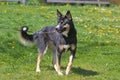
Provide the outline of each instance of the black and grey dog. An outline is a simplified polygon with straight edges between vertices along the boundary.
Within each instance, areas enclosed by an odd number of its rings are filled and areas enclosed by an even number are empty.
[[[75,56],[77,45],[77,39],[76,34],[77,36],[76,30],[74,26],[73,19],[72,21],[72,16],[69,10],[67,12],[65,16],[61,14],[62,13],[58,10],[57,9],[57,14],[58,22],[57,26],[48,26],[35,33],[30,35],[27,33],[28,29],[28,27],[27,26],[23,26],[20,31],[20,35],[22,39],[24,44],[28,43],[29,42],[36,42],[38,47],[38,52],[39,52],[37,60],[36,71],[36,72],[40,72],[40,63],[43,56],[46,52],[47,48],[48,48],[52,51],[53,55],[53,60],[52,62],[55,69],[59,75],[63,75],[62,70],[61,72],[60,65],[61,57],[62,53],[66,50],[70,50],[70,56],[68,65],[66,69],[66,75],[68,75],[72,66],[73,60]]]

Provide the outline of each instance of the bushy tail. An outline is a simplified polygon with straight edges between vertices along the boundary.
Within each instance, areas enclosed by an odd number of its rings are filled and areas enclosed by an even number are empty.
[[[25,45],[25,46],[29,45],[34,42],[33,35],[34,34],[29,34],[27,33],[28,29],[28,27],[27,26],[23,26],[22,28],[21,26],[20,33],[20,39],[21,43]]]

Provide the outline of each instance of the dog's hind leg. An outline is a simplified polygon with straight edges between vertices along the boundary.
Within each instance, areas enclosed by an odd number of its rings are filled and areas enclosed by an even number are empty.
[[[36,72],[40,72],[40,63],[42,59],[42,58],[46,52],[48,48],[48,45],[45,41],[44,35],[42,35],[40,34],[37,39],[36,42],[37,40],[38,48],[38,55],[36,67]]]
[[[45,47],[47,48],[43,51],[40,51],[38,48],[38,53],[39,51],[38,55],[36,67],[36,72],[40,72],[40,63],[42,59],[42,58],[46,52],[48,47]]]
[[[49,47],[52,53],[53,58],[52,63],[54,67],[55,70],[57,71],[58,75],[63,75],[63,74],[60,67],[60,63],[61,55],[58,55],[58,50],[57,52],[56,45],[55,47],[52,43],[52,46],[50,43]]]
[[[39,54],[38,55],[36,67],[36,72],[40,72],[40,63],[42,59],[43,55]]]
[[[60,59],[61,57],[60,56],[62,55],[58,55],[57,52],[57,50],[54,54],[53,52],[53,65],[58,74],[59,75],[63,75],[63,74],[60,67]]]

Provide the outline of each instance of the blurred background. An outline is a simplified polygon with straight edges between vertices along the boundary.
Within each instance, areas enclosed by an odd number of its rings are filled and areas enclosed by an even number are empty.
[[[120,5],[120,0],[0,0],[0,3],[3,4],[3,2],[9,4],[17,3],[20,4],[20,3],[25,4],[33,4],[31,5],[36,4],[53,4],[64,3],[68,3],[75,4],[73,3],[78,4],[83,4],[81,5],[86,4],[96,4],[100,5],[103,4],[107,4],[108,6],[109,2],[111,4]]]

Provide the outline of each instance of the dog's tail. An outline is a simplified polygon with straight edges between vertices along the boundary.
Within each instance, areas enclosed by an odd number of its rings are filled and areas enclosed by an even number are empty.
[[[21,43],[25,45],[26,46],[27,46],[34,42],[33,35],[34,34],[30,34],[26,33],[28,32],[28,27],[27,26],[23,26],[22,28],[21,26],[20,33],[20,39]]]

